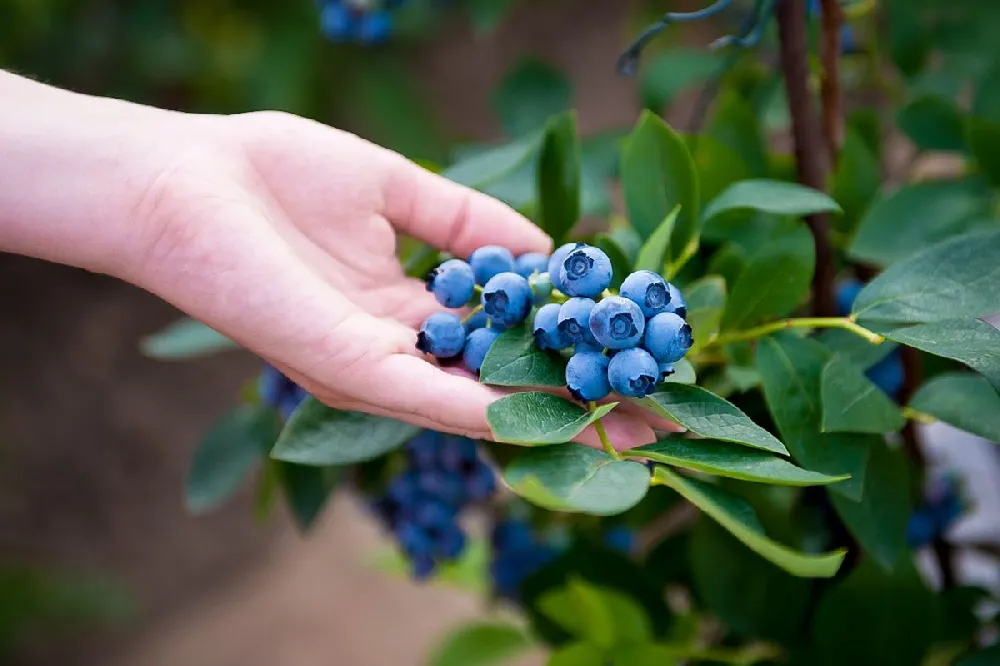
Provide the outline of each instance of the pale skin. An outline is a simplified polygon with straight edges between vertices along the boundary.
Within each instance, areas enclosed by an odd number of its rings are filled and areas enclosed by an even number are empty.
[[[406,277],[395,255],[396,232],[405,233],[463,258],[482,245],[501,244],[515,253],[551,251],[551,241],[536,226],[502,203],[435,175],[392,152],[347,133],[291,115],[268,111],[230,116],[192,115],[66,92],[0,70],[0,244],[1,249],[108,274],[146,289],[233,339],[276,366],[330,406],[388,416],[439,430],[488,439],[485,408],[503,394],[458,369],[443,369],[415,349],[416,330],[427,315],[442,308],[419,280]],[[611,441],[620,449],[654,441],[653,427],[667,427],[638,409],[613,411],[603,422]],[[601,446],[593,429],[581,434],[580,442]]]

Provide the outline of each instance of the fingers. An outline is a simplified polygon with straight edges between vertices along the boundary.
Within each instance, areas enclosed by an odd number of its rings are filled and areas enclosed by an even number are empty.
[[[551,241],[546,234],[528,220],[500,201],[437,175],[399,156],[394,156],[390,161],[390,173],[384,193],[384,215],[401,231],[460,257],[466,258],[476,249],[484,245],[494,244],[506,247],[516,255],[528,252],[551,252]]]

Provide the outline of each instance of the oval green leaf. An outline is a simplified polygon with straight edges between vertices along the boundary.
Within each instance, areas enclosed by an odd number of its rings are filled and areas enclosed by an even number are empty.
[[[650,237],[645,241],[640,249],[635,265],[635,270],[647,270],[659,273],[663,272],[665,260],[670,241],[680,209],[676,206],[659,225]]]
[[[499,386],[522,387],[528,386],[541,387],[561,387],[565,385],[565,362],[557,355],[543,351],[535,345],[533,334],[527,325],[510,329],[504,332],[494,341],[483,362],[480,372],[480,381],[485,384]]]
[[[931,151],[965,151],[965,125],[961,112],[953,102],[938,95],[924,94],[910,101],[900,109],[897,115],[897,125],[914,143],[919,149]]]
[[[986,321],[971,318],[941,321],[898,329],[885,332],[887,338],[928,353],[958,361],[965,364],[988,379],[994,387],[1000,390],[1000,330]]]
[[[633,461],[617,460],[602,451],[577,444],[565,444],[527,450],[512,461],[504,471],[504,482],[517,494],[538,505],[551,510],[567,512],[577,512],[603,516],[621,513],[636,505],[647,493],[649,486],[649,472],[645,465]]]
[[[501,622],[475,622],[463,626],[450,632],[436,649],[428,662],[429,666],[487,666],[506,663],[510,660],[523,654],[534,646],[530,637],[524,629],[515,625]]]
[[[661,390],[642,400],[642,404],[683,426],[695,434],[786,455],[788,451],[780,441],[755,423],[733,404],[701,387],[678,384],[665,384]]]
[[[610,412],[618,403],[602,404],[592,413],[573,402],[553,394],[540,392],[523,392],[503,397],[489,405],[487,409],[487,421],[496,441],[516,444],[531,445],[557,444],[569,442],[595,421]]]
[[[826,212],[841,212],[840,205],[825,193],[790,182],[765,179],[751,179],[736,183],[727,188],[707,205],[702,220],[707,221],[720,214],[731,210],[750,209],[775,214],[800,216]]]
[[[483,189],[516,171],[529,163],[537,154],[541,146],[543,134],[535,133],[521,139],[476,151],[472,155],[453,164],[442,173],[443,176],[455,182],[478,189]]]
[[[738,479],[746,481],[791,486],[808,486],[825,485],[848,479],[848,475],[830,476],[798,467],[785,459],[762,451],[722,441],[674,438],[632,449],[623,453],[626,457],[645,458],[656,462],[714,475]]]
[[[575,113],[567,112],[550,120],[546,129],[537,169],[538,224],[554,239],[556,246],[561,243],[580,217],[581,199],[581,150]]]
[[[863,374],[861,369],[849,361],[834,356],[825,366],[821,378],[821,389],[822,415],[821,432],[890,433],[900,431],[905,421],[897,404]]]
[[[664,467],[658,467],[654,473],[654,482],[671,488],[712,518],[752,550],[791,574],[802,577],[827,578],[836,574],[846,554],[846,549],[817,555],[798,552],[767,537],[752,507],[740,498],[728,494],[713,485],[679,475]]]
[[[392,419],[356,412],[342,411],[327,406],[310,396],[297,409],[286,424],[271,452],[271,457],[278,460],[306,465],[320,466],[352,464],[373,459],[399,447],[419,433],[418,427]]]
[[[910,401],[909,408],[930,415],[955,427],[980,436],[991,441],[1000,443],[1000,396],[985,378],[969,373],[955,372],[936,376],[923,384]]]

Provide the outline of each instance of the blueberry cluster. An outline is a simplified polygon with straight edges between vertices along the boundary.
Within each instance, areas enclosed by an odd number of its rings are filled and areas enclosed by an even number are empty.
[[[907,541],[911,547],[916,548],[928,545],[944,534],[947,530],[966,510],[966,503],[962,495],[958,479],[952,475],[934,477],[929,481],[922,505],[916,508],[910,517],[907,528]]]
[[[455,560],[464,550],[466,538],[459,522],[460,513],[470,505],[490,499],[496,488],[494,472],[481,458],[476,443],[469,439],[426,430],[405,445],[407,466],[390,481],[382,498],[375,503],[375,511],[392,533],[411,563],[413,578],[423,581],[432,574],[439,563]]]
[[[625,397],[642,397],[652,392],[656,384],[674,371],[673,364],[683,358],[692,345],[691,329],[685,320],[686,306],[680,291],[655,272],[643,269],[626,276],[617,295],[609,291],[613,276],[611,260],[601,249],[581,243],[569,243],[558,248],[550,257],[530,253],[516,259],[504,248],[489,246],[476,250],[467,262],[454,259],[445,262],[428,276],[427,287],[442,305],[453,309],[469,303],[480,284],[481,319],[473,326],[451,313],[434,313],[424,322],[418,337],[417,348],[444,360],[462,354],[466,367],[477,373],[490,347],[503,329],[525,322],[534,305],[539,306],[532,321],[536,345],[543,350],[559,351],[573,349],[566,368],[566,383],[572,395],[583,402],[604,399],[612,390]]]
[[[528,521],[517,519],[505,519],[495,523],[491,535],[493,558],[490,565],[490,570],[495,594],[500,597],[512,600],[517,600],[519,590],[524,580],[553,560],[558,554],[558,550],[535,536]]]
[[[294,411],[309,394],[301,387],[271,365],[266,365],[258,380],[258,393],[263,404],[278,410],[283,420],[287,420]]]
[[[320,22],[321,30],[328,39],[337,43],[354,42],[369,46],[386,42],[390,36],[393,28],[392,10],[403,4],[406,0],[320,0]]]

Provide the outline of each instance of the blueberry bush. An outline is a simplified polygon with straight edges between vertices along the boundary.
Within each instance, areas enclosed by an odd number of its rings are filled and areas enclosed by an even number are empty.
[[[442,304],[415,337],[428,362],[459,365],[507,393],[486,412],[493,440],[480,442],[322,405],[270,367],[246,393],[244,405],[221,419],[195,454],[187,482],[188,504],[196,512],[217,507],[255,470],[260,512],[283,495],[299,524],[308,531],[337,486],[353,487],[396,545],[393,565],[420,580],[467,585],[512,612],[455,630],[430,657],[431,664],[498,664],[530,650],[544,650],[552,666],[757,663],[918,665],[1000,663],[993,592],[966,582],[955,569],[963,549],[997,557],[997,547],[957,543],[948,530],[969,506],[959,477],[930,473],[920,446],[921,424],[940,421],[995,442],[1000,441],[1000,331],[986,319],[1000,311],[1000,161],[1000,58],[990,36],[1000,25],[1000,9],[970,0],[758,0],[750,4],[719,0],[700,10],[659,15],[623,52],[616,66],[634,80],[643,111],[634,126],[581,136],[567,78],[535,58],[520,62],[502,80],[493,100],[507,138],[498,144],[462,147],[447,165],[427,164],[447,177],[498,197],[534,220],[554,240],[554,254],[519,256],[492,245],[456,258],[402,237],[399,260]],[[321,2],[317,23],[330,39],[376,45],[387,38],[396,3]],[[181,358],[227,348],[231,343],[193,322],[182,322],[145,342],[148,354]],[[655,443],[620,451],[601,424],[611,410],[647,410],[664,423]],[[726,35],[702,50],[677,47],[672,40],[687,24],[714,20]],[[512,2],[478,0],[468,5],[482,25],[494,25]],[[688,96],[695,111],[672,125],[677,99]],[[588,427],[597,431],[600,449],[573,443]],[[915,168],[934,160],[949,166],[944,174]]]

